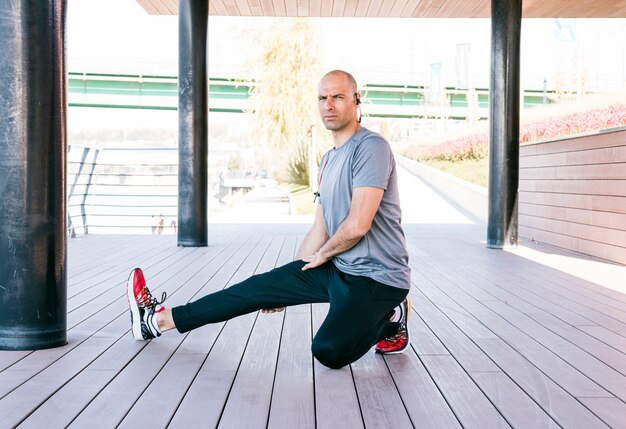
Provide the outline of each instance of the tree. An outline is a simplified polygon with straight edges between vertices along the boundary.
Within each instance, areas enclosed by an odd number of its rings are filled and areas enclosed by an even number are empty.
[[[270,150],[271,169],[281,178],[296,183],[308,185],[308,159],[309,131],[312,125],[320,123],[316,108],[317,91],[316,84],[320,77],[319,50],[315,33],[308,20],[300,19],[281,20],[269,31],[263,34],[261,40],[262,52],[256,64],[259,68],[259,77],[251,93],[249,110],[253,113],[256,134],[267,143]]]

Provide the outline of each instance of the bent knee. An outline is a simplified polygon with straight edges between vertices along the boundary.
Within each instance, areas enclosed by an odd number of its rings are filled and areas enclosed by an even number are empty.
[[[314,357],[323,365],[332,369],[339,369],[353,362],[352,361],[341,348],[329,343],[319,344],[321,343],[314,342],[312,346],[312,352]]]

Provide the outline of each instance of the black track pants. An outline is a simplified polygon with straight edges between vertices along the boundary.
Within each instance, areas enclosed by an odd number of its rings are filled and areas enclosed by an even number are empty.
[[[312,352],[319,362],[330,368],[340,368],[355,361],[365,354],[373,345],[386,336],[386,328],[393,311],[406,297],[409,290],[388,286],[366,277],[349,275],[339,271],[331,261],[317,268],[301,271],[304,264],[300,259],[262,274],[255,275],[239,283],[217,292],[205,296],[193,302],[171,309],[178,332],[186,332],[206,324],[225,321],[241,315],[267,308],[272,308],[311,303],[330,302],[330,307],[327,316],[313,339]]]

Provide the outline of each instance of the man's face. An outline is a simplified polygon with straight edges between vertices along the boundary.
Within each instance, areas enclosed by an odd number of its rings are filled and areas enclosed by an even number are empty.
[[[318,88],[318,107],[322,121],[327,129],[333,131],[340,131],[356,121],[357,115],[357,108],[355,95],[356,89],[351,86],[348,79],[341,75],[337,74],[332,74],[324,77],[320,82]]]

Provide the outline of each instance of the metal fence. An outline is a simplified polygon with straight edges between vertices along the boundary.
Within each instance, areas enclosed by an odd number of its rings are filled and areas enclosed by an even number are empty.
[[[177,223],[178,167],[178,151],[174,148],[141,149],[111,148],[101,149],[71,145],[68,154],[68,223],[68,235],[73,237],[79,234],[95,233],[99,234],[116,233],[141,234],[171,234],[176,231]]]

